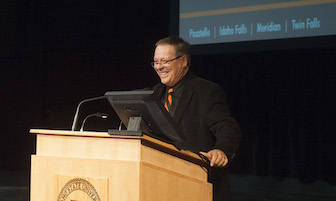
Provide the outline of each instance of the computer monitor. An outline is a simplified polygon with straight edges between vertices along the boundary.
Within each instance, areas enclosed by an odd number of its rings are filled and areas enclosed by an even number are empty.
[[[161,140],[174,145],[178,148],[183,149],[187,146],[184,143],[184,136],[170,115],[163,106],[157,95],[156,97],[153,90],[134,90],[130,91],[109,91],[104,94],[125,126],[127,127],[129,123],[130,118],[135,117],[141,117],[144,122],[149,129],[142,131],[146,134],[150,136]]]

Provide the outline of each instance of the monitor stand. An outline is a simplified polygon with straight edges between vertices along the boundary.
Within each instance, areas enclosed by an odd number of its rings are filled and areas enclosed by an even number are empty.
[[[143,120],[142,117],[130,117],[128,123],[127,130],[115,129],[109,129],[107,134],[114,135],[133,136],[142,136],[144,132],[145,133],[150,133],[150,130],[146,124]]]

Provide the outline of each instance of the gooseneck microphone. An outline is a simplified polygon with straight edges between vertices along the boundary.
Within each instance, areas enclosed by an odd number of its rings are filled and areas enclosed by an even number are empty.
[[[102,113],[96,112],[98,113],[94,113],[89,115],[83,120],[80,130],[81,132],[84,131],[84,126],[88,118],[93,117],[98,117],[103,119],[107,119],[108,118],[108,114]]]
[[[99,100],[104,99],[107,97],[105,96],[98,96],[100,97],[96,97],[82,100],[78,105],[76,111],[75,115],[74,116],[72,127],[72,131],[76,131],[75,130],[77,124],[79,111],[80,107],[83,103],[88,102]]]

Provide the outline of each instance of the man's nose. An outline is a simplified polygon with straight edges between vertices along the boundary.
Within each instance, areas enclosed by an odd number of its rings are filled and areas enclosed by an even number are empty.
[[[158,70],[160,70],[164,68],[164,65],[161,63],[159,63],[154,67]]]

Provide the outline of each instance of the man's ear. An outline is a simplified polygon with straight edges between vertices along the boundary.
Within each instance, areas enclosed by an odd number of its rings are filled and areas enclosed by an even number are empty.
[[[181,59],[183,59],[183,67],[186,67],[188,64],[188,59],[187,55],[183,55]]]

